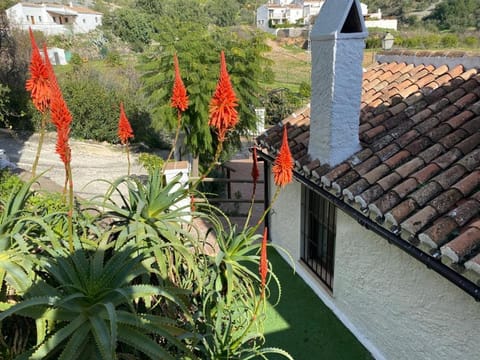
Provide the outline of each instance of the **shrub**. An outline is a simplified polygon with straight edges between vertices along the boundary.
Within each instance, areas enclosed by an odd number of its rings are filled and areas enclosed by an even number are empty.
[[[454,48],[458,46],[458,44],[459,40],[457,35],[453,34],[447,34],[442,37],[441,42],[442,46],[446,48]]]
[[[478,38],[479,37],[473,36],[467,36],[466,38],[465,36],[464,42],[466,46],[472,48],[476,48],[478,47],[480,42]]]

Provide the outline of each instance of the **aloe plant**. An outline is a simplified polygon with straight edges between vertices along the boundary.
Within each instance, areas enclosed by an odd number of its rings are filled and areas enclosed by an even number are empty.
[[[151,359],[169,359],[192,358],[188,349],[182,342],[182,338],[192,336],[189,332],[178,326],[175,319],[159,314],[154,314],[143,305],[145,299],[155,299],[156,304],[171,303],[177,310],[178,314],[185,314],[184,320],[189,318],[184,305],[179,296],[184,295],[185,291],[135,282],[141,276],[151,270],[144,266],[145,254],[141,249],[128,246],[120,250],[115,250],[104,240],[96,251],[86,251],[78,248],[73,254],[64,256],[52,256],[42,272],[43,280],[37,281],[24,296],[24,300],[4,310],[0,315],[0,321],[13,314],[17,314],[35,319],[37,331],[37,345],[23,357],[31,359],[76,359],[83,358],[108,360],[117,358],[121,355],[135,356],[139,354]],[[55,255],[55,250],[49,249],[50,254]]]

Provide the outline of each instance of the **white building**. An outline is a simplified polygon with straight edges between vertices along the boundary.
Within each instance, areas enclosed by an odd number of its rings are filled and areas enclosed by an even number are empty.
[[[274,0],[257,8],[256,22],[258,27],[266,31],[274,32],[270,26],[282,24],[296,24],[307,25],[311,24],[319,13],[325,1],[321,0]],[[393,30],[397,30],[398,22],[396,18],[383,18],[380,8],[374,13],[368,13],[368,7],[365,3],[360,3],[361,12],[365,20],[365,24],[367,28],[379,28]]]
[[[30,28],[34,31],[40,31],[48,35],[86,33],[93,30],[102,24],[102,13],[83,7],[71,6],[56,4],[44,3],[40,4],[26,3],[19,3],[5,10],[11,26],[26,30]]]
[[[299,110],[257,138],[258,155],[266,161],[266,169],[272,167],[281,145],[282,131],[286,129],[294,163],[293,182],[282,188],[268,218],[269,240],[288,250],[295,262],[295,270],[323,301],[377,359],[402,360],[406,359],[423,360],[479,359],[480,309],[480,103],[480,64],[477,56],[471,66],[465,65],[468,55],[443,55],[443,63],[433,63],[424,55],[388,52],[390,59],[376,63],[364,70],[362,66],[364,43],[367,32],[358,0],[326,0],[311,32],[312,50],[312,84],[311,105]],[[268,171],[265,180],[268,201],[272,202],[278,192]],[[311,359],[321,358],[318,354],[311,354]]]

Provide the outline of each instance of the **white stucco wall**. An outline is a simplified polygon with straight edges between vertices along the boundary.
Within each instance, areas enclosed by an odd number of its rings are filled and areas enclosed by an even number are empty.
[[[289,251],[296,263],[296,271],[306,281],[325,303],[377,359],[400,360],[426,360],[479,359],[480,333],[478,329],[480,322],[480,305],[472,298],[447,280],[379,236],[363,227],[342,211],[337,209],[337,231],[335,249],[335,263],[333,293],[329,293],[300,261],[301,185],[295,182],[283,189],[275,205],[270,224],[271,240]],[[271,194],[275,192],[274,185]]]
[[[478,329],[480,322],[480,306],[471,297],[442,277],[399,249],[360,225],[343,212],[338,209],[334,290],[334,303],[348,318],[364,336],[370,340],[387,359],[420,359],[424,360],[457,359],[479,359],[480,333]]]
[[[12,26],[25,30],[30,28],[34,31],[41,31],[47,35],[51,35],[71,33],[85,33],[95,29],[102,24],[102,14],[98,13],[82,12],[71,11],[66,7],[69,15],[62,16],[55,13],[53,15],[47,10],[57,11],[61,11],[61,8],[55,7],[51,8],[44,4],[30,6],[19,3],[6,10],[7,16]],[[52,17],[63,17],[63,24],[56,23]],[[68,16],[68,22],[64,21]],[[76,13],[76,17],[71,15]]]
[[[270,215],[270,240],[275,244],[279,245],[289,252],[293,259],[296,260],[300,258],[300,226],[301,210],[300,206],[301,200],[301,185],[297,182],[293,182],[281,190],[280,194],[277,200],[273,205]],[[270,198],[272,198],[276,190],[276,187],[273,182],[273,177],[270,180]]]

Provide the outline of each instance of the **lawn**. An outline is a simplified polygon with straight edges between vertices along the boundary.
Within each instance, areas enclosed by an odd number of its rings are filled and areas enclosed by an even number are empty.
[[[370,354],[303,281],[299,276],[294,274],[292,269],[276,251],[271,250],[268,255],[275,273],[279,277],[282,287],[282,295],[280,303],[274,308],[269,304],[267,308],[267,320],[265,326],[266,345],[281,348],[288,351],[296,360],[325,359],[332,360],[341,359],[350,360],[373,359]],[[270,357],[269,359],[281,359],[278,357]],[[272,294],[274,300],[276,294]]]

